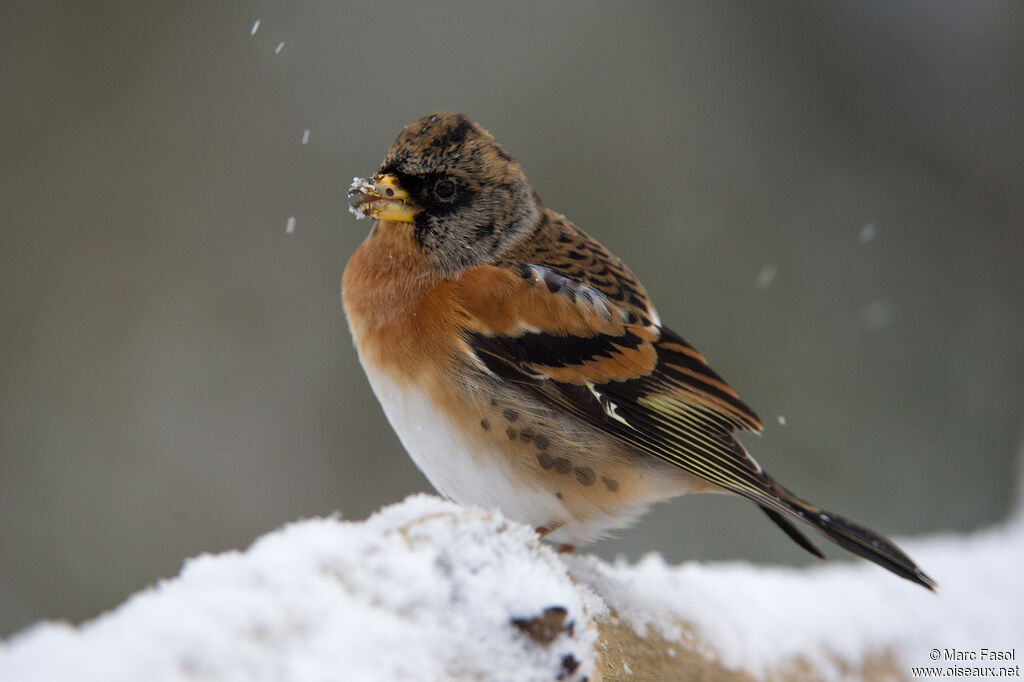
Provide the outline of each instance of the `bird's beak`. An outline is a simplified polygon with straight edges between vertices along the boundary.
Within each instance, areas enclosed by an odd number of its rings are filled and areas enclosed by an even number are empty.
[[[358,218],[369,217],[374,219],[413,223],[416,211],[408,202],[409,196],[407,191],[401,188],[396,177],[391,174],[378,174],[368,179],[354,178],[347,194],[352,198],[350,210]]]

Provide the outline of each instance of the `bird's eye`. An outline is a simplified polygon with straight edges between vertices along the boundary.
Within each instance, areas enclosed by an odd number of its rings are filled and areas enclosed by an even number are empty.
[[[455,193],[456,188],[454,183],[450,180],[446,179],[442,179],[437,182],[434,188],[434,191],[437,197],[441,199],[450,199]]]

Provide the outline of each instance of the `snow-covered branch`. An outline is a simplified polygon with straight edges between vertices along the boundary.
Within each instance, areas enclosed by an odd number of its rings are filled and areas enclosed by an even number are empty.
[[[947,536],[906,543],[910,552],[941,582],[936,596],[866,563],[825,565],[811,569],[759,568],[744,564],[667,565],[654,554],[636,564],[608,563],[587,555],[563,557],[541,543],[531,529],[490,513],[418,494],[361,522],[315,519],[294,523],[258,539],[248,550],[188,560],[180,575],[133,596],[115,610],[79,626],[41,623],[0,645],[0,681],[242,680],[375,681],[406,680],[831,679],[911,679],[911,666],[953,665],[929,659],[930,650],[1007,650],[1024,645],[1020,567],[1024,562],[1024,525],[1018,521],[967,537]],[[1017,665],[1016,660],[986,665]]]

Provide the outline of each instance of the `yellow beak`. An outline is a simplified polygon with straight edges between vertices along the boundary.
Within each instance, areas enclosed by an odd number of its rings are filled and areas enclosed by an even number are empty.
[[[397,178],[390,174],[377,174],[368,179],[355,178],[347,193],[353,199],[350,209],[358,218],[369,217],[374,219],[413,223],[416,211],[408,202],[409,193],[399,186]]]

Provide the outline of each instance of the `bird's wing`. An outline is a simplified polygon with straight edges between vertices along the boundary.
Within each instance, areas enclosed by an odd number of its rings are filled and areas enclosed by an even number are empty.
[[[768,476],[732,435],[735,429],[761,430],[760,420],[693,347],[680,336],[608,297],[592,286],[571,280],[542,265],[522,264],[483,267],[463,279],[460,295],[466,312],[462,323],[464,350],[472,363],[491,375],[522,386],[642,452],[674,464],[710,482],[768,506],[785,510]]]
[[[709,366],[701,355],[681,337],[656,322],[657,317],[615,302],[588,284],[579,283],[540,265],[518,264],[507,266],[484,266],[460,281],[462,345],[467,361],[497,379],[517,384],[643,453],[662,459],[718,486],[754,501],[789,537],[814,555],[824,557],[792,522],[812,528],[840,546],[932,590],[936,585],[893,542],[871,530],[802,500],[770,477],[733,436],[735,429],[761,430],[759,418]]]

